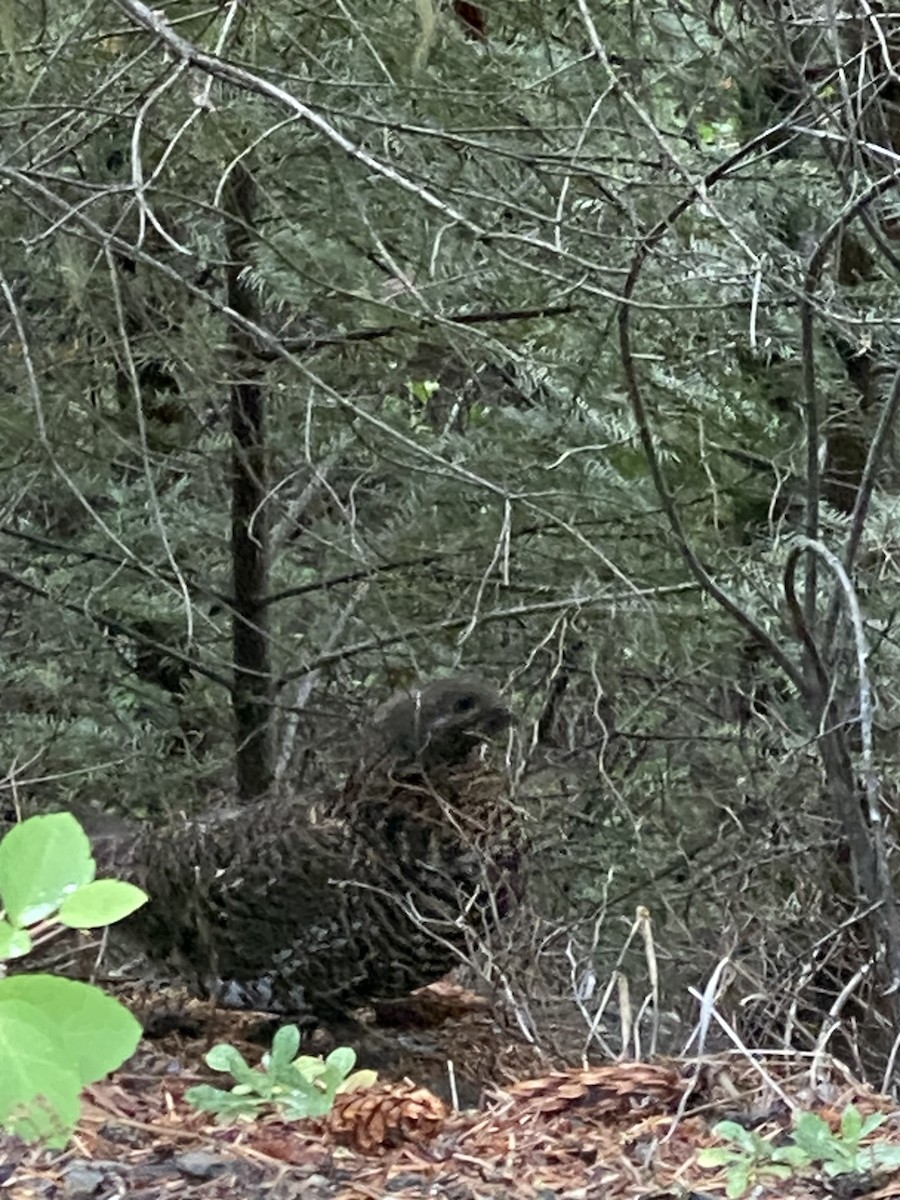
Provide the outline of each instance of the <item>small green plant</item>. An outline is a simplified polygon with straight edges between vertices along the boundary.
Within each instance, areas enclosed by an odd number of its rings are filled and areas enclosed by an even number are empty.
[[[66,1144],[79,1116],[81,1089],[119,1067],[134,1051],[141,1036],[141,1026],[123,1005],[90,984],[41,974],[6,977],[3,962],[24,956],[68,928],[84,929],[104,926],[124,918],[146,902],[147,895],[133,885],[115,880],[95,880],[96,867],[87,836],[72,814],[61,813],[27,819],[10,830],[0,842],[0,1064],[0,1128],[29,1140],[42,1140],[55,1149]]]
[[[835,1176],[846,1173],[863,1173],[900,1167],[900,1146],[881,1141],[864,1147],[860,1142],[884,1123],[887,1118],[883,1113],[871,1114],[864,1119],[856,1107],[850,1104],[842,1115],[840,1133],[835,1133],[821,1116],[807,1112],[800,1115],[793,1133],[794,1142],[814,1161],[821,1162],[825,1174]]]
[[[407,387],[409,395],[424,408],[435,394],[439,391],[440,387],[439,381],[432,379],[412,379],[407,381]]]
[[[698,1154],[699,1165],[706,1167],[725,1167],[727,1176],[726,1191],[730,1200],[743,1196],[753,1187],[770,1179],[783,1180],[811,1165],[819,1165],[829,1177],[849,1173],[859,1174],[900,1167],[900,1146],[882,1142],[863,1147],[862,1140],[882,1125],[886,1119],[885,1114],[873,1114],[864,1119],[856,1107],[851,1104],[843,1113],[839,1132],[835,1133],[820,1115],[808,1111],[799,1115],[792,1132],[784,1143],[778,1145],[732,1121],[721,1121],[712,1129],[716,1135],[731,1142],[731,1146],[706,1148]]]
[[[736,1200],[754,1187],[767,1181],[786,1180],[809,1162],[806,1153],[794,1144],[776,1145],[770,1140],[735,1122],[726,1120],[716,1124],[712,1130],[716,1135],[733,1143],[732,1146],[706,1148],[698,1153],[698,1163],[705,1167],[725,1167],[727,1176],[726,1193],[730,1200]]]
[[[377,1073],[366,1070],[354,1071],[356,1053],[349,1047],[339,1047],[326,1057],[298,1056],[301,1034],[295,1025],[279,1028],[274,1037],[271,1052],[264,1055],[260,1068],[252,1068],[235,1047],[227,1044],[216,1045],[208,1053],[205,1060],[212,1069],[230,1073],[237,1083],[229,1092],[210,1085],[201,1085],[188,1090],[185,1097],[198,1109],[215,1113],[221,1124],[238,1119],[252,1119],[265,1109],[272,1108],[291,1119],[322,1116],[331,1111],[337,1094],[373,1085]]]

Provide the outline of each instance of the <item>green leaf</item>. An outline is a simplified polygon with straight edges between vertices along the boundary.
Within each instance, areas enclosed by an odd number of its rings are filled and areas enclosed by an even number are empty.
[[[735,1163],[729,1172],[726,1184],[726,1194],[729,1200],[737,1200],[745,1194],[751,1186],[752,1166],[751,1162]]]
[[[298,1068],[297,1063],[292,1064],[288,1072],[285,1072],[281,1078],[285,1091],[308,1098],[325,1094],[326,1089],[324,1077],[325,1073],[324,1063],[320,1060],[310,1065],[305,1069]]]
[[[141,889],[127,882],[107,879],[90,882],[80,887],[64,899],[59,910],[59,919],[62,924],[75,929],[87,929],[111,924],[127,917],[147,902],[148,897]]]
[[[716,1168],[725,1166],[737,1160],[737,1156],[734,1150],[723,1147],[708,1147],[699,1151],[697,1155],[697,1161],[700,1166],[707,1168]]]
[[[799,1146],[795,1144],[789,1144],[775,1149],[772,1156],[773,1161],[788,1164],[793,1168],[800,1168],[810,1165],[810,1160],[809,1155]]]
[[[377,1081],[378,1077],[377,1072],[371,1069],[361,1069],[349,1075],[341,1084],[337,1090],[340,1095],[351,1091],[364,1089],[372,1087]]]
[[[737,1122],[724,1120],[717,1123],[713,1128],[713,1133],[721,1138],[735,1142],[744,1150],[749,1153],[755,1155],[757,1150],[757,1144],[760,1139],[756,1138],[751,1132]]]
[[[356,1055],[354,1049],[346,1047],[339,1047],[330,1053],[324,1063],[324,1069],[319,1080],[320,1087],[332,1103],[337,1092],[347,1075],[351,1072],[356,1061]]]
[[[50,1026],[65,1048],[61,1061],[71,1065],[81,1086],[93,1082],[119,1067],[135,1051],[142,1034],[141,1026],[131,1013],[117,1000],[91,985],[78,981],[38,974],[0,979],[0,1007],[9,1003],[27,1003]]]
[[[887,1119],[887,1114],[883,1113],[874,1113],[866,1117],[863,1123],[860,1133],[861,1138],[865,1137],[884,1124]]]
[[[68,893],[94,879],[95,867],[88,839],[75,818],[70,813],[59,813],[33,817],[13,827],[0,842],[0,894],[9,922],[15,926],[26,926],[43,919],[55,911]]]
[[[424,406],[439,389],[440,385],[439,381],[431,379],[425,380],[410,380],[406,383],[411,396]]]
[[[870,1154],[873,1165],[877,1168],[887,1168],[891,1169],[900,1167],[900,1146],[883,1143],[877,1143],[866,1152],[862,1154]]]
[[[261,1104],[259,1100],[219,1089],[209,1085],[198,1085],[187,1090],[185,1094],[187,1101],[198,1109],[218,1114],[222,1118],[232,1118],[255,1115]]]
[[[822,1164],[822,1169],[829,1178],[834,1178],[835,1175],[846,1175],[856,1164],[849,1166],[835,1158],[827,1158]]]
[[[229,1044],[217,1043],[211,1047],[205,1056],[205,1061],[210,1068],[217,1071],[230,1072],[236,1058],[246,1065],[242,1057],[236,1049]]]
[[[310,1081],[321,1077],[325,1072],[326,1068],[325,1063],[320,1056],[301,1055],[294,1060],[292,1065],[299,1075],[305,1079]]]
[[[851,1155],[848,1159],[833,1157],[825,1160],[822,1165],[822,1169],[827,1176],[833,1177],[850,1172],[857,1172],[860,1168],[862,1164],[857,1159],[856,1155]]]
[[[794,1141],[814,1160],[825,1160],[833,1155],[837,1144],[829,1126],[817,1113],[803,1112],[797,1119],[793,1133]]]
[[[256,1091],[259,1083],[264,1079],[260,1072],[254,1070],[235,1047],[228,1044],[217,1044],[206,1054],[205,1060],[212,1069],[230,1073],[238,1082],[249,1086],[251,1090]]]
[[[185,1098],[195,1107],[204,1111],[217,1111],[217,1107],[221,1099],[231,1096],[227,1092],[208,1084],[192,1086],[185,1093]]]
[[[20,957],[28,953],[32,947],[32,939],[26,930],[13,928],[6,920],[0,919],[0,961]]]
[[[858,1147],[844,1145],[837,1143],[833,1148],[830,1159],[826,1161],[826,1167],[829,1161],[834,1164],[838,1171],[858,1171],[860,1167],[860,1151]]]
[[[300,1043],[300,1033],[296,1026],[283,1026],[275,1035],[271,1052],[263,1058],[263,1071],[251,1069],[234,1046],[220,1043],[206,1054],[206,1062],[216,1070],[229,1071],[238,1082],[230,1092],[207,1086],[191,1089],[187,1094],[189,1101],[205,1111],[212,1111],[225,1118],[252,1114],[267,1104],[292,1119],[324,1115],[332,1109],[337,1088],[345,1083],[363,1087],[375,1081],[376,1073],[361,1071],[346,1079],[356,1060],[355,1051],[346,1047],[339,1048],[324,1060],[320,1057],[304,1055],[295,1056]]]
[[[293,1063],[299,1049],[301,1037],[297,1025],[288,1025],[279,1028],[274,1035],[270,1057],[273,1070],[279,1070],[287,1068]]]
[[[308,1093],[297,1091],[291,1093],[279,1099],[278,1106],[290,1119],[301,1119],[326,1115],[333,1106],[333,1097],[316,1088],[311,1088]]]
[[[767,1176],[777,1178],[782,1180],[790,1178],[794,1173],[792,1167],[786,1164],[770,1162],[758,1169],[761,1176]]]
[[[352,1047],[342,1046],[335,1049],[326,1058],[326,1067],[330,1068],[339,1073],[341,1079],[345,1078],[352,1071],[356,1061],[356,1053]]]
[[[0,1062],[4,1063],[0,1076],[0,1127],[30,1141],[42,1139],[53,1149],[64,1146],[78,1119],[81,1081],[68,1053],[64,1038],[44,1014],[24,1001],[5,998],[0,1001]]]
[[[841,1120],[841,1140],[858,1146],[862,1130],[863,1120],[859,1111],[852,1103],[844,1110]]]

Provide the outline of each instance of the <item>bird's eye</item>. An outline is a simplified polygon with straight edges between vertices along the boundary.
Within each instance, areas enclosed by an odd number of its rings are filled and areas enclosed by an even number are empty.
[[[467,695],[459,698],[454,705],[454,711],[458,713],[463,713],[469,711],[475,706],[475,702],[473,696]]]

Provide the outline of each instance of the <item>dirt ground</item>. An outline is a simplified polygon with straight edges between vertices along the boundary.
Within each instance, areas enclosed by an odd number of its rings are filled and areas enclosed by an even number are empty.
[[[227,1086],[204,1065],[203,1055],[213,1042],[231,1041],[251,1060],[260,1056],[259,1031],[245,1014],[213,1013],[199,1005],[177,1029],[144,1043],[121,1072],[88,1090],[77,1132],[64,1152],[48,1152],[7,1137],[0,1140],[0,1196],[14,1200],[235,1200],[372,1200],[376,1198],[455,1200],[604,1200],[723,1197],[735,1178],[724,1168],[701,1167],[696,1158],[702,1148],[722,1144],[711,1129],[725,1117],[779,1144],[797,1110],[816,1110],[836,1130],[847,1104],[888,1117],[875,1136],[882,1143],[900,1144],[900,1113],[892,1100],[874,1094],[832,1059],[735,1051],[703,1059],[613,1063],[551,1071],[530,1048],[515,1044],[475,998],[439,997],[436,1010],[416,1021],[362,1034],[358,1064],[379,1069],[376,1085],[341,1097],[327,1120],[288,1121],[274,1111],[251,1122],[223,1125],[190,1107],[183,1094],[200,1080]],[[900,1172],[866,1171],[831,1179],[813,1166],[781,1179],[755,1175],[746,1196],[900,1198]],[[475,1094],[478,1078],[495,1080]]]

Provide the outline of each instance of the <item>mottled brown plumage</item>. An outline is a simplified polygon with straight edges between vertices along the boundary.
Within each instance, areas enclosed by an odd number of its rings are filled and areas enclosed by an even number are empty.
[[[472,680],[453,679],[412,687],[379,709],[361,741],[361,757],[332,813],[313,822],[301,802],[274,799],[204,821],[194,821],[107,845],[104,865],[139,882],[151,895],[151,904],[128,921],[128,932],[154,961],[165,963],[200,991],[234,1003],[334,1017],[372,999],[397,997],[447,972],[473,925],[505,902],[501,875],[510,866],[505,775],[483,764],[480,745],[509,726],[510,712],[492,687]]]

